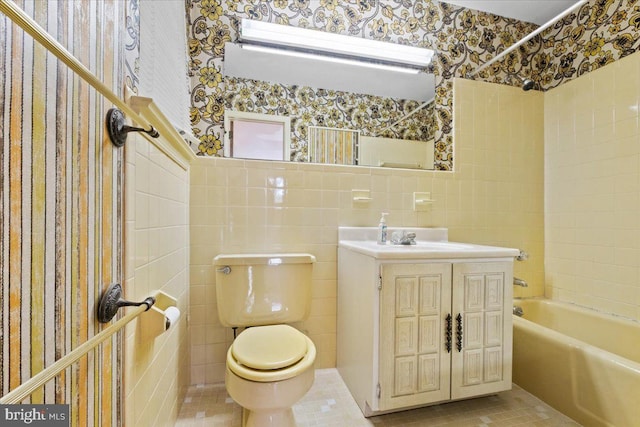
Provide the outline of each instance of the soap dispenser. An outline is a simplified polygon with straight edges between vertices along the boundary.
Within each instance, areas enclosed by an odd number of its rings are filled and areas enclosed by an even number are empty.
[[[386,221],[385,217],[389,214],[386,212],[382,212],[380,220],[378,227],[378,234],[377,243],[380,245],[386,245],[387,239],[387,228]]]

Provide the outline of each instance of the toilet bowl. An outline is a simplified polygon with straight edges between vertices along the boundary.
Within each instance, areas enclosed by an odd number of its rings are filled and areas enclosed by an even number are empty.
[[[216,292],[219,319],[224,326],[247,328],[236,337],[227,353],[225,376],[225,383],[229,396],[243,408],[243,426],[254,427],[296,427],[292,407],[311,388],[314,378],[315,346],[310,338],[286,323],[298,322],[307,318],[310,310],[312,265],[315,261],[315,256],[308,254],[293,253],[289,254],[237,254],[219,255],[213,260],[216,267]]]
[[[291,407],[306,394],[313,384],[316,349],[312,341],[302,333],[287,325],[272,325],[255,327],[242,331],[227,352],[227,364],[225,376],[226,389],[231,398],[244,408],[243,425],[249,427],[292,427],[296,425]]]

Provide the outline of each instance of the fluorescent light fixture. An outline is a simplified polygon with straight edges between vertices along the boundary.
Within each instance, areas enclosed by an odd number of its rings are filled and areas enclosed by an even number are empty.
[[[418,74],[421,70],[417,68],[409,68],[396,65],[390,65],[382,63],[369,62],[339,57],[323,55],[292,50],[287,50],[264,46],[243,44],[245,45],[241,45],[242,49],[260,52],[310,59],[320,60],[329,62],[373,68],[390,71],[399,72],[410,74]]]
[[[399,65],[416,68],[423,68],[430,64],[434,51],[429,49],[343,35],[297,27],[264,22],[246,19],[242,19],[240,31],[240,41],[275,48],[284,48],[288,50],[312,54],[350,59],[362,62],[380,63]]]

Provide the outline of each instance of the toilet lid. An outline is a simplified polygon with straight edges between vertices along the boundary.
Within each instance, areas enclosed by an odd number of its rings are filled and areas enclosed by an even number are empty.
[[[272,370],[284,368],[293,365],[304,357],[307,351],[307,341],[305,335],[289,325],[269,325],[252,327],[243,331],[234,341],[231,349],[233,357],[241,364],[253,369],[266,370]]]

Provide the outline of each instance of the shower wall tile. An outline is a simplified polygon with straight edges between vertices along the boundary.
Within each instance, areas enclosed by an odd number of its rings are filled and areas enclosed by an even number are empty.
[[[215,158],[198,158],[192,163],[190,195],[191,271],[190,328],[192,352],[191,382],[195,384],[224,382],[225,352],[233,338],[230,328],[223,328],[218,321],[212,260],[217,254],[225,252],[308,252],[317,256],[313,277],[312,309],[309,319],[297,326],[312,338],[318,349],[317,368],[335,367],[337,259],[338,226],[376,226],[382,211],[389,211],[388,226],[427,227],[448,227],[451,240],[523,248],[531,254],[529,261],[516,264],[516,275],[528,281],[531,286],[521,294],[543,295],[543,257],[543,113],[542,94],[509,87],[456,79],[454,128],[457,169],[454,173],[243,160]],[[412,198],[415,191],[428,191],[436,201],[428,211],[414,212]],[[373,200],[368,203],[353,203],[352,189],[370,190]]]
[[[638,108],[640,101],[640,85],[637,77],[640,72],[640,54],[636,53],[545,93],[545,195],[546,295],[552,298],[576,303],[640,321],[640,226],[637,219],[640,208],[640,132],[638,120]]]

